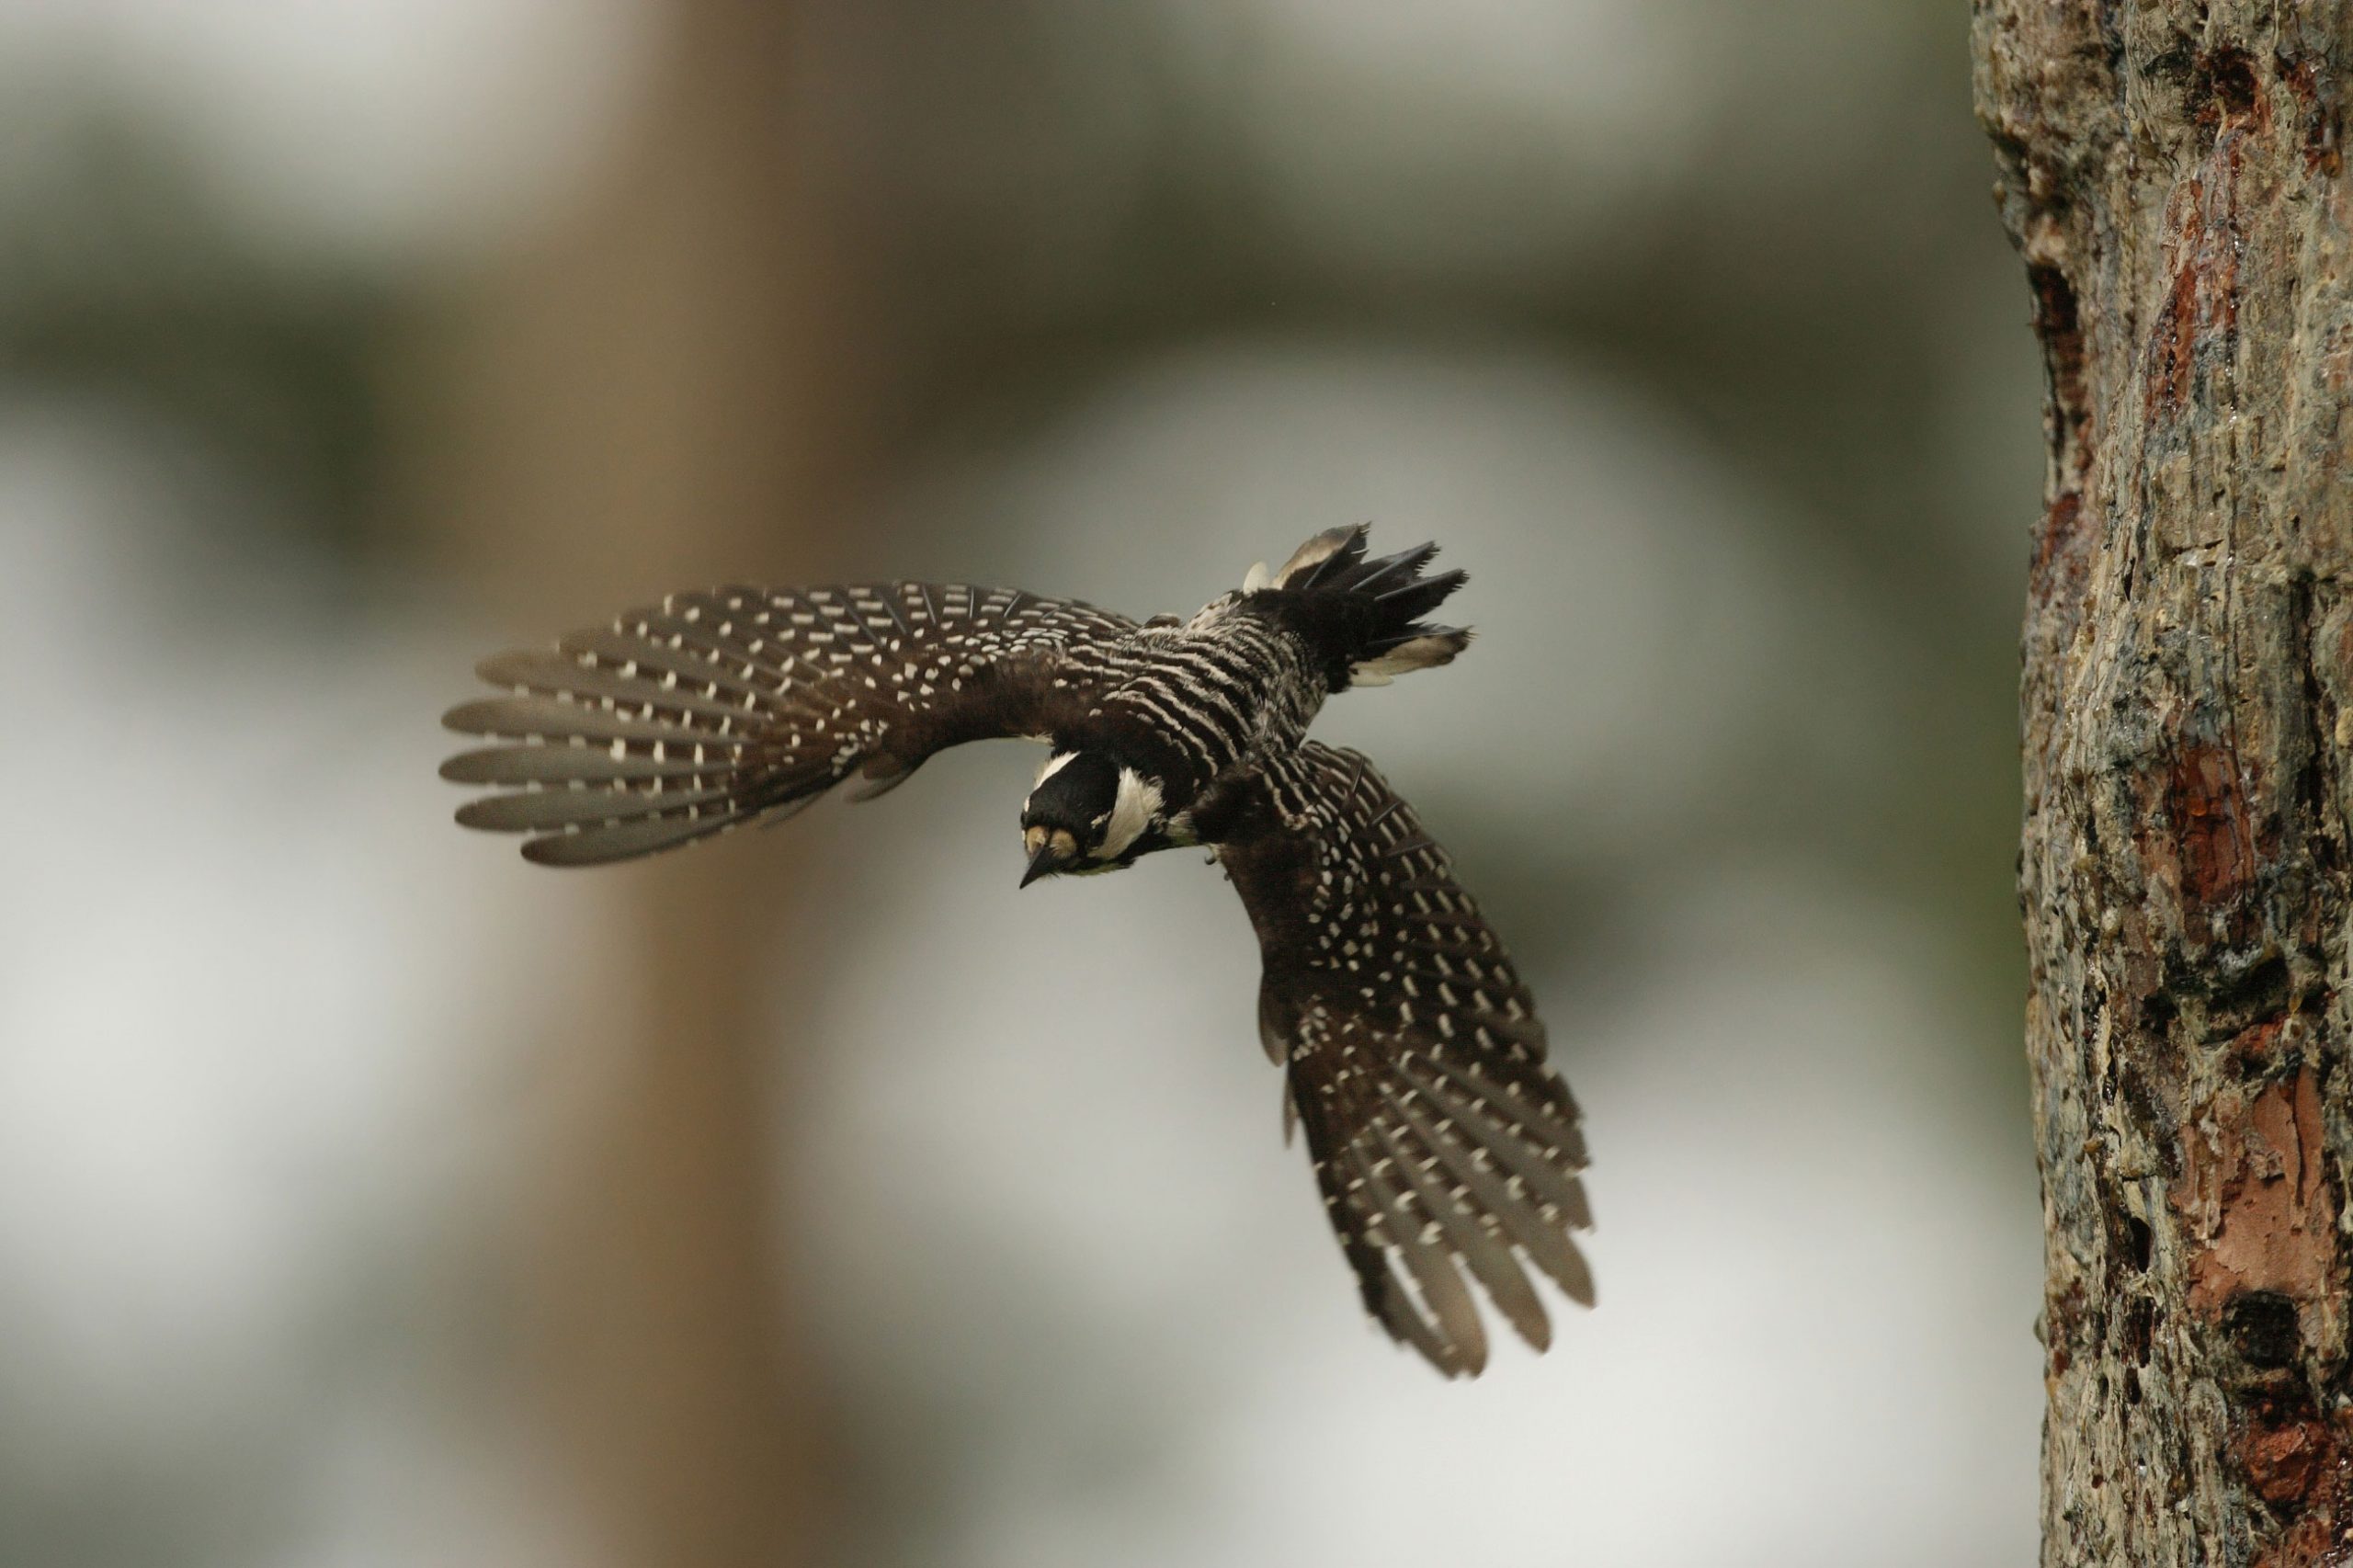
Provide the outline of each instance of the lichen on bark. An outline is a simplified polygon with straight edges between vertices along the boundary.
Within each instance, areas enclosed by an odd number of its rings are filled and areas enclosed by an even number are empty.
[[[2347,854],[2353,714],[2353,497],[2346,486],[2353,351],[2340,105],[2353,43],[2353,0],[1979,0],[1974,19],[1976,104],[1997,153],[1996,203],[2023,256],[2046,369],[2047,482],[2031,546],[2021,690],[2025,805],[2020,884],[2030,972],[2026,1026],[2046,1221],[2044,1563],[2353,1563],[2353,1405],[2347,1358],[2347,1153],[2353,1149],[2345,970],[2353,871]]]

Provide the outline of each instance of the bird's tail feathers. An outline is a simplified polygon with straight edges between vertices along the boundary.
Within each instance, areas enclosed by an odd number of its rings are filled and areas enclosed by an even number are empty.
[[[1438,547],[1429,542],[1383,557],[1367,558],[1367,525],[1326,530],[1303,542],[1279,572],[1268,574],[1263,566],[1253,568],[1245,591],[1267,588],[1319,595],[1345,595],[1372,599],[1377,616],[1371,633],[1358,645],[1349,665],[1350,685],[1383,685],[1398,675],[1449,663],[1467,646],[1472,634],[1465,629],[1432,624],[1423,619],[1467,581],[1467,574],[1459,570],[1424,575]]]

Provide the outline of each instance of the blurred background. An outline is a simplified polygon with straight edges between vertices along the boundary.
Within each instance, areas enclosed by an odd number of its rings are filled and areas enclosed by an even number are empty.
[[[2017,1027],[2015,635],[2040,455],[2038,364],[1968,100],[1965,7],[1927,0],[0,0],[0,652],[18,740],[1,776],[0,1561],[45,1568],[1380,1564],[1996,1564],[2033,1551],[2040,1229]],[[1480,1382],[1446,1385],[1364,1321],[1255,1038],[1256,949],[1230,891],[1191,857],[1016,894],[1029,747],[951,752],[882,806],[825,806],[779,833],[603,874],[549,873],[449,824],[439,710],[472,693],[471,664],[688,585],[924,575],[1185,613],[1315,530],[1367,519],[1382,545],[1440,540],[1483,641],[1457,667],[1335,704],[1322,733],[1370,750],[1452,850],[1530,973],[1591,1129],[1599,1311],[1563,1310],[1549,1357],[1504,1346]]]

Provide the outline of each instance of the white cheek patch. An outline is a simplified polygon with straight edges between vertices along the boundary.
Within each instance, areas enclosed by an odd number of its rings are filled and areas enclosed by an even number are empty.
[[[1043,763],[1033,783],[1033,790],[1063,767],[1068,765],[1078,755],[1075,751],[1053,754]]]
[[[1147,829],[1163,806],[1164,793],[1158,785],[1143,778],[1131,768],[1120,768],[1115,800],[1102,843],[1093,851],[1094,858],[1108,860],[1117,858]]]

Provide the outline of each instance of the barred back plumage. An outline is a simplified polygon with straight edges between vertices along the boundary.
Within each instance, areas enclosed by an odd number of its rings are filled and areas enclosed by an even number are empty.
[[[1487,1345],[1464,1273],[1529,1344],[1544,1348],[1552,1330],[1528,1267],[1589,1305],[1592,1278],[1568,1233],[1589,1227],[1576,1106],[1552,1070],[1533,999],[1438,846],[1363,756],[1304,739],[1330,694],[1451,661],[1470,633],[1425,620],[1465,579],[1461,572],[1428,574],[1434,544],[1369,560],[1362,527],[1316,535],[1273,574],[1263,567],[1188,620],[1137,621],[1080,603],[1011,590],[909,582],[776,590],[739,586],[676,596],[545,650],[501,654],[479,667],[505,694],[452,709],[448,725],[496,743],[449,759],[444,777],[499,790],[459,808],[462,824],[525,834],[525,856],[549,865],[600,864],[694,843],[749,822],[781,820],[856,776],[864,800],[896,787],[941,747],[1003,735],[1047,741],[1053,752],[1023,813],[1029,875],[1109,870],[1173,845],[1207,845],[1235,884],[1262,944],[1261,1040],[1286,1074],[1286,1123],[1302,1127],[1324,1200],[1370,1314],[1448,1376],[1481,1370]]]

